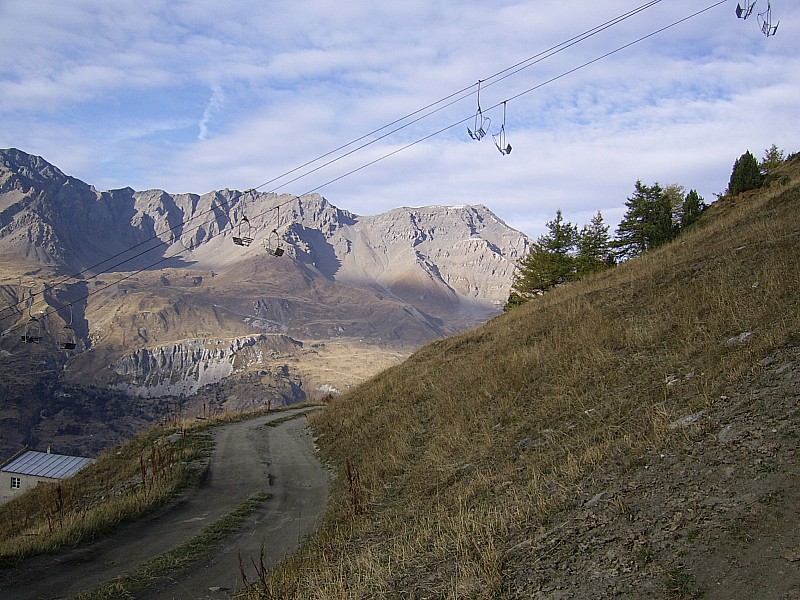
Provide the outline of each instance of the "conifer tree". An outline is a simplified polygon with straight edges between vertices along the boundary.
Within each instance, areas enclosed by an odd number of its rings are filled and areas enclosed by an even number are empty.
[[[761,172],[767,172],[782,164],[785,160],[784,152],[778,148],[774,143],[771,147],[765,150],[765,154],[760,164]]]
[[[519,270],[513,282],[510,296],[505,309],[522,303],[556,286],[576,279],[576,259],[574,255],[578,237],[576,225],[564,221],[560,208],[554,220],[547,223],[548,233],[539,237],[529,252],[519,263]]]
[[[609,226],[604,224],[602,215],[599,211],[587,225],[583,227],[578,235],[576,265],[577,275],[582,277],[608,268],[614,261],[611,251],[611,240],[609,234]]]
[[[707,206],[702,197],[693,189],[686,195],[681,212],[681,220],[680,224],[681,230],[683,230],[690,226],[698,220],[700,216]]]
[[[634,194],[626,202],[627,210],[616,232],[616,238],[614,245],[620,258],[625,259],[634,257],[671,240],[677,235],[678,231],[673,219],[672,197],[657,183],[651,186],[647,186],[640,181],[636,181]]]
[[[683,219],[683,208],[686,194],[683,186],[676,184],[671,184],[662,189],[665,197],[665,202],[669,203],[671,215],[672,225],[676,230],[680,230],[680,225]]]
[[[574,224],[564,221],[561,209],[558,209],[554,220],[550,221],[546,224],[549,233],[544,235],[539,238],[538,243],[548,251],[561,257],[570,256],[575,249],[577,238],[577,228]],[[569,261],[564,261],[564,265],[569,264]]]
[[[737,195],[743,192],[762,187],[764,180],[764,176],[757,160],[748,150],[740,158],[735,161],[726,194],[731,195]]]

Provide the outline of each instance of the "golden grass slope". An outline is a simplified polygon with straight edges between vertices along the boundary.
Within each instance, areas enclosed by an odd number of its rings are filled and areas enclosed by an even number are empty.
[[[171,499],[179,490],[198,479],[211,452],[212,444],[207,430],[211,422],[195,423],[188,427],[172,422],[140,434],[122,446],[115,447],[101,454],[96,461],[70,478],[56,482],[41,484],[0,507],[0,564],[6,564],[36,554],[74,547],[83,542],[101,537],[119,524],[146,514]]]
[[[635,470],[645,455],[688,442],[686,430],[669,424],[712,407],[731,385],[744,385],[758,372],[761,359],[800,338],[800,159],[784,164],[773,176],[771,187],[714,202],[697,226],[669,245],[587,280],[555,290],[472,331],[428,345],[399,366],[393,367],[334,401],[312,420],[321,450],[339,472],[325,523],[305,548],[249,593],[252,598],[478,598],[535,597],[530,591],[520,592],[519,573],[544,558],[524,549],[535,546],[536,535],[555,527],[562,511],[575,504],[589,475],[612,464]],[[679,573],[655,575],[664,586],[654,597],[689,597]]]

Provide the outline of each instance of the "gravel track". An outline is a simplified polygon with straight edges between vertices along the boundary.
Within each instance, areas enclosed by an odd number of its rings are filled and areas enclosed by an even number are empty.
[[[69,598],[125,574],[145,562],[180,546],[199,534],[207,527],[233,511],[255,494],[266,491],[271,495],[247,520],[239,532],[229,536],[223,545],[182,573],[169,577],[135,594],[136,599],[225,599],[242,586],[238,555],[251,568],[248,577],[254,578],[251,557],[258,563],[263,545],[265,566],[273,565],[296,548],[306,535],[313,531],[327,499],[329,476],[316,458],[312,441],[302,416],[271,426],[266,423],[304,413],[308,408],[270,414],[254,419],[217,427],[213,431],[215,446],[207,474],[201,483],[184,494],[164,510],[118,529],[112,536],[81,548],[56,555],[35,557],[11,569],[0,571],[0,596],[5,600],[20,600]]]

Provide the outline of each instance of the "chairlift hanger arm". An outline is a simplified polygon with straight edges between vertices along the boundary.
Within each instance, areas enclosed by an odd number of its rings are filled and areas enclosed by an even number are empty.
[[[507,101],[503,101],[503,122],[500,129],[497,134],[493,134],[494,143],[501,155],[505,155],[510,154],[512,149],[511,145],[507,143],[505,127],[506,121],[506,113]]]
[[[775,35],[779,26],[779,22],[773,26],[772,24],[771,11],[771,4],[768,0],[767,7],[765,11],[757,15],[761,30],[764,35],[768,37]]]
[[[265,242],[266,250],[268,254],[277,257],[282,257],[285,251],[280,245],[280,235],[277,230],[280,226],[280,204],[276,206],[277,218],[276,225],[270,233]]]
[[[62,350],[74,350],[77,346],[77,342],[75,332],[72,326],[73,316],[72,304],[68,305],[70,312],[70,318],[68,323],[66,323],[62,331],[59,342],[59,348]]]
[[[468,133],[471,138],[476,141],[480,141],[487,134],[491,121],[489,117],[483,115],[480,103],[480,89],[482,80],[478,80],[477,85],[477,108],[474,119],[473,129],[467,128]]]
[[[757,0],[749,1],[751,0],[746,0],[744,8],[741,3],[737,3],[736,14],[738,18],[745,20],[751,15],[754,9]]]
[[[34,302],[33,290],[29,290],[30,298],[30,302],[28,309],[29,318],[25,325],[21,338],[24,343],[40,343],[43,338],[43,331],[42,322],[33,314],[32,309]]]

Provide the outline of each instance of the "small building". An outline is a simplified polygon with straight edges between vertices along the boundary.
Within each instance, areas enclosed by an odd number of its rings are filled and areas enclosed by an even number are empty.
[[[24,449],[0,466],[0,505],[10,500],[42,482],[55,482],[70,477],[86,466],[92,463],[94,459],[81,457],[55,454]]]

